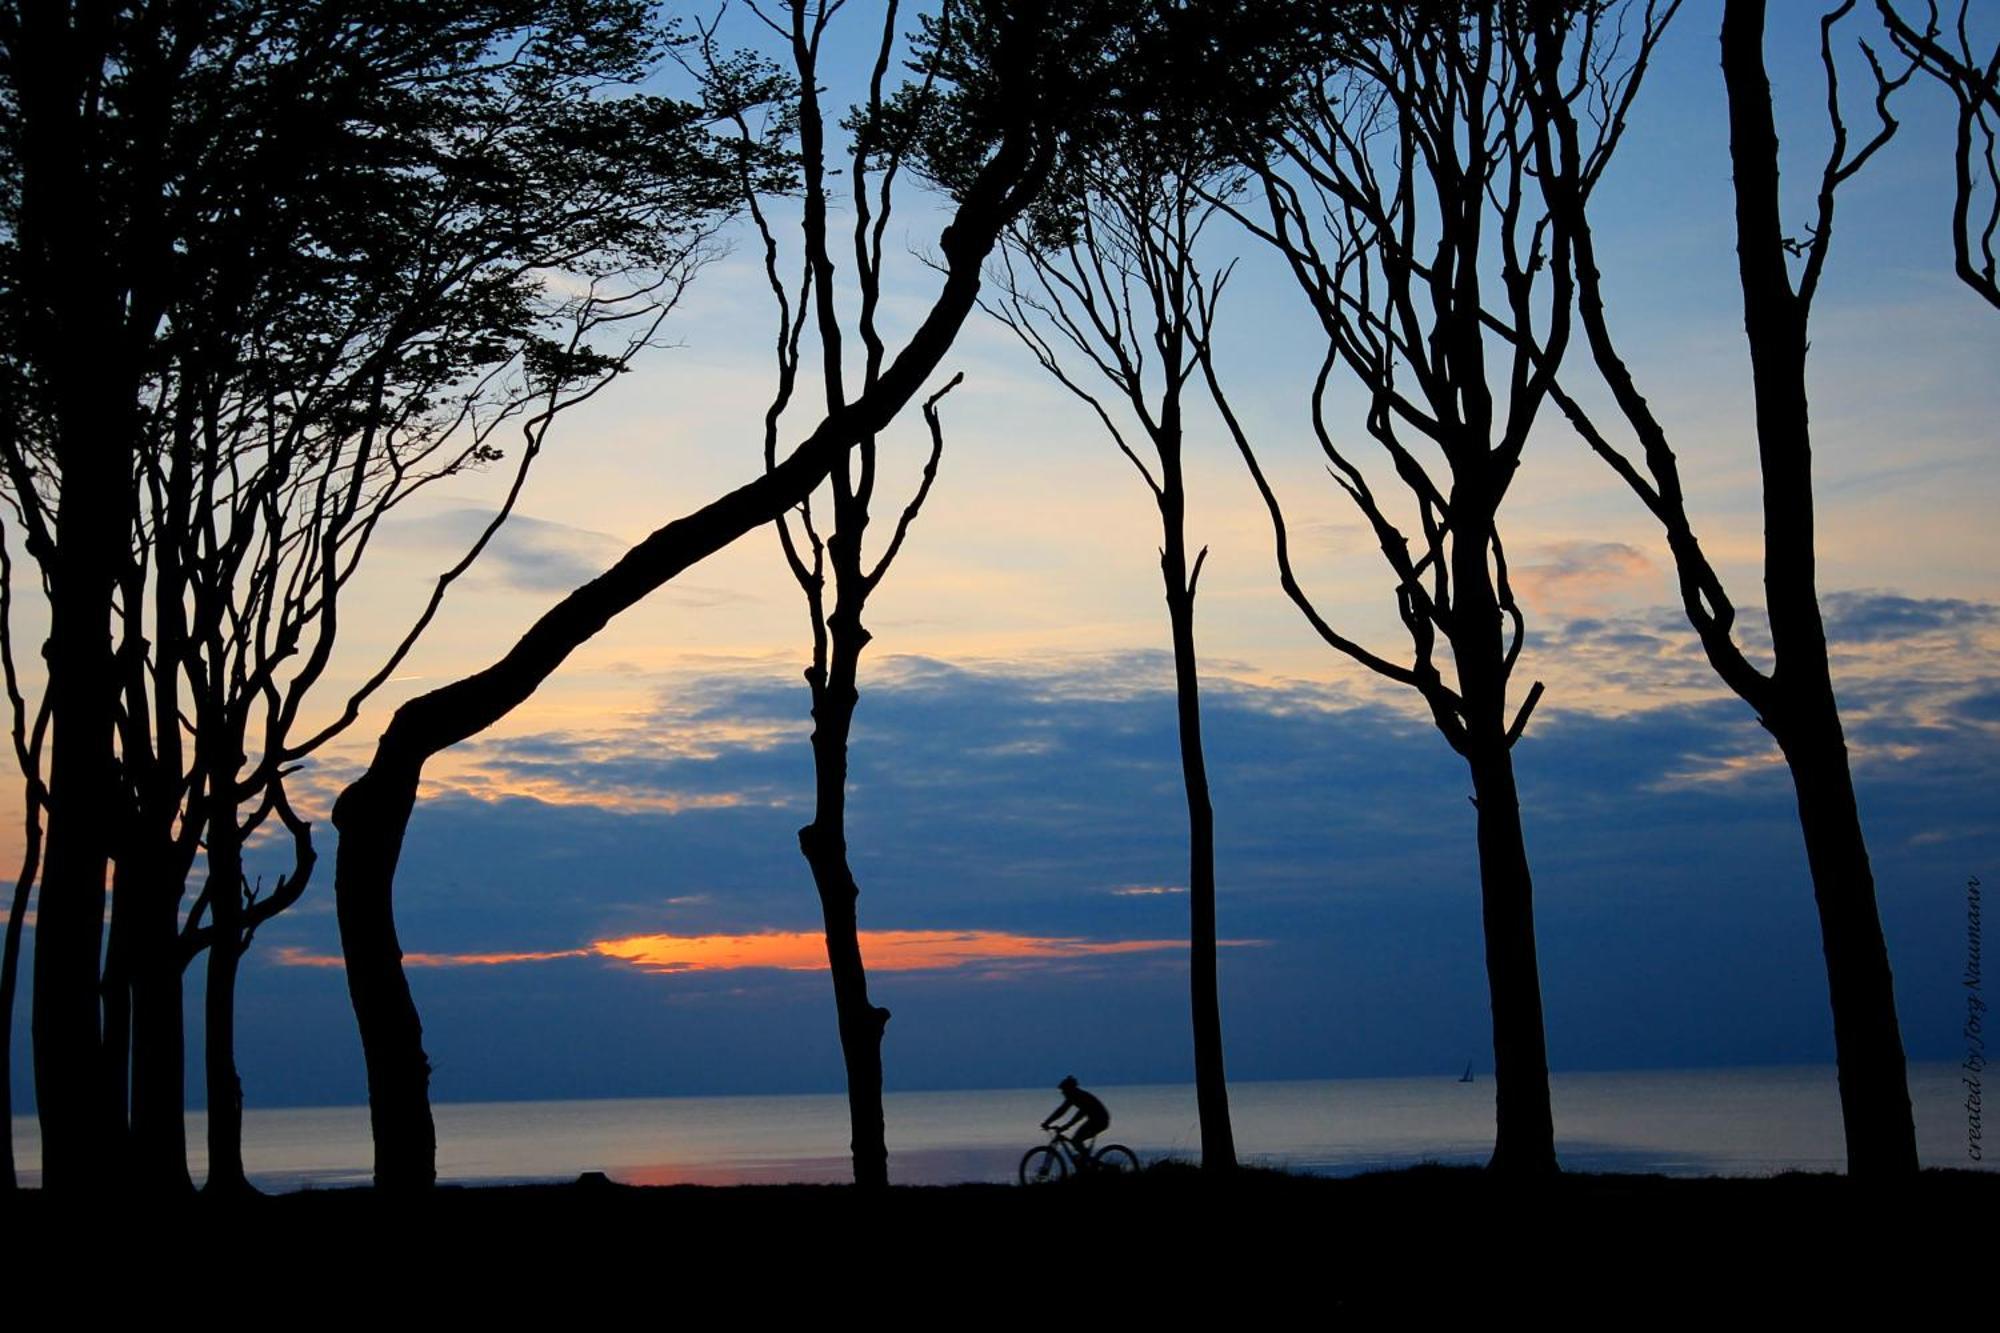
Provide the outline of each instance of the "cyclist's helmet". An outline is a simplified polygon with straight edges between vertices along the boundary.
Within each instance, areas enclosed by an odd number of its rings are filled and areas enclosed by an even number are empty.
[[[1066,1092],[1072,1091],[1079,1086],[1078,1082],[1074,1075],[1066,1075],[1064,1079],[1058,1084],[1059,1090]]]

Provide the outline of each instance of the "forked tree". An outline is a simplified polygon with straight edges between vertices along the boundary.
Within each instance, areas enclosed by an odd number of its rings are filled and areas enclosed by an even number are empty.
[[[1734,636],[1738,608],[1696,537],[1671,436],[1618,347],[1606,306],[1589,204],[1631,105],[1643,59],[1623,97],[1601,104],[1595,123],[1610,133],[1593,152],[1556,61],[1539,59],[1536,97],[1537,171],[1551,206],[1552,226],[1574,271],[1578,312],[1595,364],[1638,448],[1625,448],[1568,392],[1557,391],[1561,408],[1580,434],[1635,494],[1664,531],[1675,565],[1683,608],[1716,675],[1755,712],[1784,757],[1796,796],[1826,963],[1850,1174],[1873,1177],[1908,1175],[1918,1169],[1913,1124],[1890,965],[1832,675],[1818,595],[1807,363],[1809,320],[1833,239],[1837,193],[1897,131],[1888,100],[1911,74],[1889,72],[1864,48],[1872,72],[1875,125],[1857,144],[1843,118],[1834,34],[1855,5],[1848,0],[1820,19],[1820,49],[1831,144],[1818,170],[1811,215],[1802,240],[1785,223],[1771,82],[1764,61],[1765,7],[1761,0],[1727,0],[1721,27],[1722,68],[1729,120],[1738,267],[1754,397],[1764,536],[1763,584],[1771,647],[1768,670],[1751,661]],[[1524,355],[1539,356],[1538,341],[1515,325],[1494,326]],[[1543,14],[1536,42],[1556,41],[1556,20]],[[1649,29],[1672,12],[1649,4],[1644,15]]]
[[[873,561],[863,554],[879,477],[877,435],[865,435],[833,464],[825,488],[774,523],[785,564],[804,595],[813,643],[805,677],[811,694],[814,818],[797,835],[819,897],[846,1079],[854,1179],[863,1188],[888,1184],[888,1156],[882,1099],[883,1039],[890,1012],[871,1001],[859,932],[859,889],[849,856],[846,818],[848,762],[861,655],[873,638],[862,622],[868,601],[901,550],[936,476],[944,442],[936,403],[959,381],[955,377],[921,404],[931,445],[918,482]],[[754,4],[750,10],[777,34],[789,51],[789,84],[797,91],[788,123],[755,129],[729,93],[730,86],[764,82],[731,67],[705,42],[702,76],[743,143],[754,146],[795,125],[802,186],[802,255],[795,291],[781,271],[781,246],[755,181],[745,173],[741,196],[758,236],[777,318],[774,393],[765,415],[763,449],[766,468],[775,467],[782,422],[797,390],[808,328],[818,345],[821,411],[839,411],[849,396],[848,344],[833,237],[828,134],[819,81],[821,41],[837,8],[791,0],[775,18]],[[934,65],[918,84],[902,124],[887,123],[886,81],[899,40],[900,5],[892,0],[883,11],[879,45],[865,97],[848,122],[845,193],[851,206],[853,333],[861,345],[858,393],[874,392],[882,377],[886,347],[878,322],[884,274],[884,240],[913,133],[909,117],[921,118],[936,82]]]
[[[1264,208],[1225,205],[1282,257],[1326,335],[1326,352],[1309,400],[1313,432],[1332,476],[1366,521],[1395,580],[1395,607],[1412,649],[1407,661],[1366,647],[1326,618],[1296,577],[1282,503],[1226,393],[1206,334],[1197,340],[1204,376],[1270,513],[1281,586],[1325,644],[1383,677],[1417,691],[1444,740],[1465,760],[1472,785],[1498,1104],[1493,1168],[1528,1175],[1556,1168],[1530,869],[1512,754],[1544,689],[1538,681],[1517,699],[1511,689],[1525,639],[1525,620],[1509,576],[1498,520],[1532,429],[1550,394],[1570,326],[1568,257],[1537,199],[1526,103],[1534,77],[1518,4],[1438,3],[1371,7],[1372,19],[1306,71],[1280,134],[1254,165]],[[1396,491],[1379,490],[1329,411],[1328,390],[1343,371],[1366,398],[1362,427],[1386,460]],[[1566,54],[1583,94],[1610,54],[1588,6]],[[1495,354],[1484,325],[1489,303],[1538,333],[1541,355]]]
[[[1177,727],[1187,816],[1191,1027],[1203,1167],[1226,1171],[1236,1165],[1220,1012],[1214,816],[1202,730],[1194,612],[1206,545],[1190,558],[1186,528],[1185,397],[1227,269],[1207,280],[1197,263],[1197,245],[1218,207],[1208,192],[1232,192],[1243,173],[1231,164],[1271,133],[1301,63],[1334,49],[1369,8],[1352,0],[1319,0],[1249,7],[1213,0],[1152,6],[1118,49],[1104,53],[1125,71],[1050,190],[1009,232],[1001,290],[989,306],[1047,372],[1090,409],[1149,490],[1160,522],[1160,561],[1174,668]],[[1154,463],[1149,467],[1119,422],[1136,426]]]

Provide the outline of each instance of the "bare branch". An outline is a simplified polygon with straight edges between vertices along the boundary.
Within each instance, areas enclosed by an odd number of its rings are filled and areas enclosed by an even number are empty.
[[[1536,705],[1544,694],[1544,684],[1537,679],[1532,685],[1513,721],[1506,731],[1505,744],[1511,748],[1518,742]]]
[[[1916,70],[1915,62],[1898,77],[1890,78],[1865,42],[1860,47],[1876,80],[1874,106],[1878,122],[1877,130],[1857,152],[1848,153],[1848,132],[1840,103],[1838,67],[1833,48],[1833,29],[1854,9],[1856,0],[1845,0],[1822,17],[1820,24],[1820,56],[1825,79],[1827,116],[1831,134],[1831,147],[1822,171],[1816,202],[1816,219],[1807,243],[1792,243],[1805,254],[1806,262],[1799,281],[1798,299],[1802,307],[1809,310],[1821,276],[1832,237],[1836,192],[1840,185],[1860,171],[1867,161],[1894,136],[1900,125],[1888,109],[1890,96],[1904,85]]]
[[[943,439],[937,406],[941,399],[963,381],[963,372],[954,374],[945,385],[927,398],[922,405],[922,413],[930,434],[932,445],[917,490],[900,515],[888,544],[873,571],[865,576],[864,587],[870,593],[878,585],[901,548],[910,528],[928,495],[935,479],[943,447]]]
[[[271,894],[256,903],[244,915],[242,947],[247,950],[258,926],[290,907],[302,896],[310,880],[316,861],[310,824],[295,813],[285,793],[281,777],[270,785],[271,806],[290,835],[293,843],[293,867],[278,879]]]
[[[1919,69],[1950,92],[1957,104],[1954,144],[1954,192],[1951,227],[1955,271],[1964,283],[1996,309],[2000,309],[2000,257],[1996,257],[1996,235],[2000,235],[2000,150],[1996,150],[1996,122],[2000,122],[2000,39],[1987,56],[1974,52],[1970,28],[1972,0],[1960,0],[1953,30],[1956,49],[1947,46],[1937,3],[1931,0],[1922,30],[1909,23],[1889,0],[1876,0],[1877,8],[1897,48]],[[1975,203],[1983,198],[1983,221],[1975,218]]]
[[[1339,634],[1323,617],[1299,584],[1291,563],[1289,536],[1280,502],[1263,471],[1254,450],[1214,372],[1212,355],[1205,339],[1196,342],[1197,355],[1222,418],[1262,497],[1272,524],[1276,560],[1282,588],[1320,637],[1330,646],[1386,678],[1414,687],[1421,685],[1417,670],[1389,661]]]

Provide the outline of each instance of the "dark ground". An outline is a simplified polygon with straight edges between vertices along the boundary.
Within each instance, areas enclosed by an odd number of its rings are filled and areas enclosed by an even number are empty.
[[[1475,1169],[1429,1167],[1334,1180],[1252,1170],[1217,1182],[1188,1167],[1161,1166],[1127,1179],[1091,1179],[1032,1190],[988,1185],[894,1189],[875,1199],[841,1186],[631,1188],[587,1180],[570,1186],[443,1188],[419,1199],[379,1196],[367,1189],[311,1191],[228,1202],[198,1198],[176,1207],[109,1202],[85,1211],[27,1193],[0,1202],[0,1268],[10,1309],[59,1270],[103,1275],[82,1285],[95,1307],[153,1305],[148,1293],[209,1288],[249,1319],[325,1318],[357,1308],[394,1323],[494,1311],[516,1324],[713,1320],[761,1325],[783,1308],[841,1328],[879,1323],[1055,1323],[1088,1313],[1095,1331],[1113,1314],[1240,1327],[1313,1325],[1351,1313],[1382,1322],[1477,1323],[1498,1309],[1581,1316],[1597,1327],[1755,1312],[1784,1328],[1806,1313],[1992,1326],[2000,1175],[1932,1170],[1898,1188],[1869,1187],[1837,1176],[1707,1179],[1571,1174],[1533,1186],[1511,1185]]]

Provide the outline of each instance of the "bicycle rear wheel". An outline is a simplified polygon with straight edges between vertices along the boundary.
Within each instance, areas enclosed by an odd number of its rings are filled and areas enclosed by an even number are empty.
[[[1093,1167],[1107,1174],[1120,1175],[1135,1174],[1139,1169],[1139,1162],[1135,1153],[1128,1146],[1114,1143],[1097,1149],[1093,1155]]]
[[[1052,1146],[1044,1145],[1029,1150],[1022,1158],[1019,1169],[1019,1180],[1022,1185],[1038,1185],[1058,1182],[1067,1177],[1069,1170],[1068,1164],[1060,1153]]]

